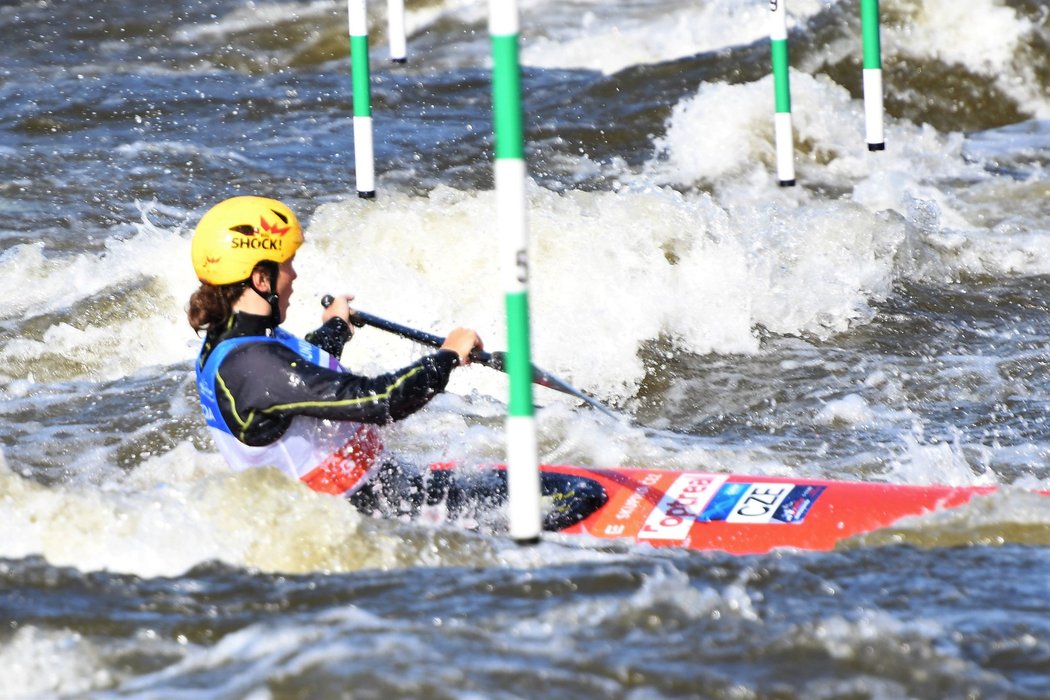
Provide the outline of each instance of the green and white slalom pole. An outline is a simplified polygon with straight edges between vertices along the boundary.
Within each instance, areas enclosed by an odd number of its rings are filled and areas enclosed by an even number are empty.
[[[495,156],[495,182],[498,229],[501,237],[502,261],[508,336],[506,364],[510,387],[509,409],[506,422],[507,442],[508,510],[510,536],[522,544],[537,542],[541,533],[539,468],[533,403],[528,294],[528,270],[523,113],[519,59],[519,17],[517,0],[489,0],[489,24],[493,63],[493,113]]]
[[[879,6],[878,0],[861,0],[861,17],[863,44],[863,88],[865,115],[865,129],[867,146],[869,151],[885,150],[884,127],[883,82],[881,58]]]
[[[356,185],[358,196],[364,198],[373,198],[375,193],[374,147],[371,103],[366,0],[348,0],[349,35],[351,59],[353,118],[355,158]]]
[[[770,35],[775,94],[775,141],[777,174],[779,186],[795,186],[794,152],[791,109],[786,12],[786,0],[769,0],[771,15]]]
[[[391,61],[398,64],[407,63],[407,48],[405,22],[405,11],[404,0],[387,0],[388,41]]]

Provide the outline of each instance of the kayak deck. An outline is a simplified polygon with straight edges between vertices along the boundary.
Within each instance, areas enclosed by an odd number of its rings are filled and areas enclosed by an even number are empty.
[[[903,518],[963,506],[974,497],[995,492],[996,486],[922,486],[636,468],[590,468],[565,465],[541,465],[544,530],[614,540],[627,540],[659,547],[682,547],[697,550],[717,550],[735,554],[760,554],[781,547],[809,550],[830,550],[843,540],[891,526]],[[498,522],[507,497],[505,468],[501,466],[477,470],[461,470],[450,464],[434,464],[428,470],[411,472],[395,469],[383,472],[350,500],[362,511],[387,517],[414,517],[426,506],[443,506],[451,518]]]
[[[839,541],[887,527],[903,518],[963,505],[976,495],[991,493],[994,487],[907,486],[889,484],[641,469],[583,470],[609,490],[608,504],[564,532],[585,533],[598,538],[630,538],[656,546],[674,546],[700,550],[719,550],[736,554],[762,554],[780,546],[817,551],[833,549]],[[578,474],[577,467],[551,467],[556,473]]]

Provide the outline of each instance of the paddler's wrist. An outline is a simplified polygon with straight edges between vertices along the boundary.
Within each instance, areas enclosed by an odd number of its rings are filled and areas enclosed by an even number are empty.
[[[323,325],[340,334],[345,338],[344,343],[354,336],[354,330],[347,320],[337,316],[329,319]]]
[[[447,363],[449,370],[464,364],[459,354],[454,350],[442,348],[432,355],[443,364]]]

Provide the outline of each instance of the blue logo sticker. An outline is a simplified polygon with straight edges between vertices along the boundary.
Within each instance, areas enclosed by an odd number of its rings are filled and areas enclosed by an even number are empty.
[[[774,522],[791,523],[797,523],[801,522],[819,496],[825,488],[824,486],[809,485],[807,486],[795,486],[777,509],[772,518]]]
[[[734,509],[739,501],[752,485],[747,483],[728,483],[723,485],[697,518],[699,522],[724,521]]]
[[[771,513],[769,509],[763,514],[755,514],[745,513],[747,504],[742,502],[752,494],[751,500],[759,500],[753,493],[756,484],[752,483],[727,483],[722,486],[696,519],[701,522],[727,521],[731,519],[736,522],[787,524],[801,523],[819,496],[826,487],[815,485],[783,485],[790,490]],[[765,485],[767,490],[773,485]],[[742,519],[746,514],[747,520]]]

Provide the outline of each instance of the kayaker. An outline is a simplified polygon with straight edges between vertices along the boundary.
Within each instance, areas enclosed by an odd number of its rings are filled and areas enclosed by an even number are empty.
[[[475,331],[458,327],[448,334],[441,349],[397,371],[374,377],[356,375],[338,364],[344,344],[352,337],[350,295],[339,296],[321,313],[322,326],[301,340],[281,328],[297,276],[292,263],[305,238],[297,216],[281,201],[255,196],[238,196],[215,205],[199,221],[192,238],[192,261],[201,286],[191,295],[187,312],[191,327],[206,334],[196,365],[197,385],[203,412],[219,451],[236,471],[270,465],[322,492],[349,496],[361,488],[378,468],[383,445],[377,426],[408,417],[444,390],[454,367],[469,364],[471,351],[483,345]]]

